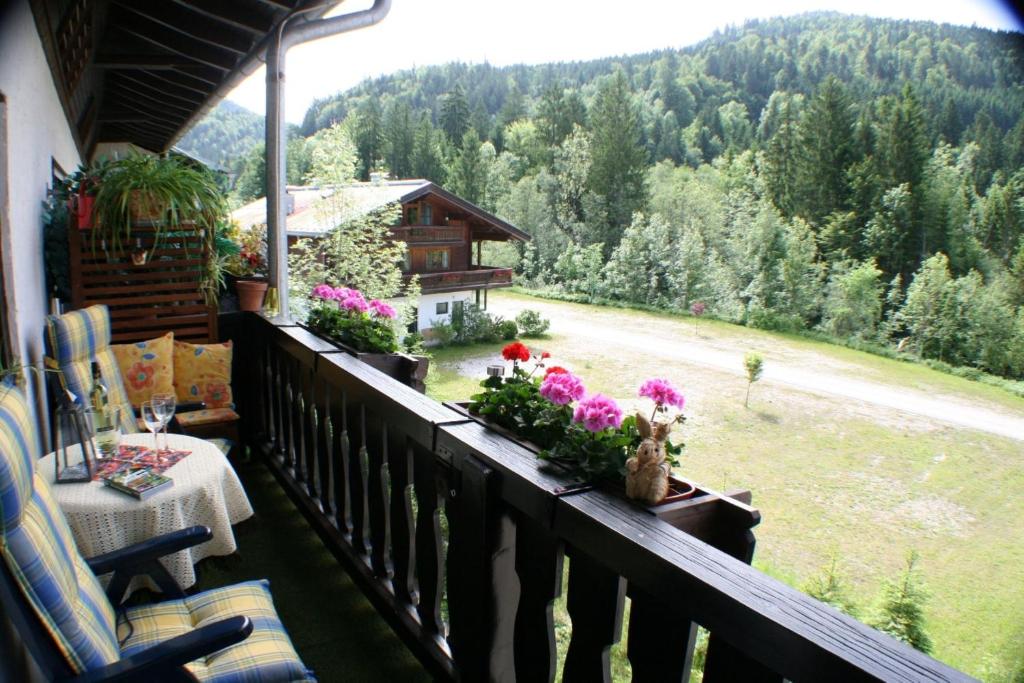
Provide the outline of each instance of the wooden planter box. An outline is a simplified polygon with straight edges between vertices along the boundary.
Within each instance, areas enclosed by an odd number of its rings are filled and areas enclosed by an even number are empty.
[[[343,351],[383,373],[415,389],[421,393],[425,393],[425,379],[429,366],[429,358],[425,356],[415,356],[401,352],[389,353],[372,353],[359,351],[304,324],[299,325]]]
[[[630,502],[678,528],[707,542],[731,544],[734,538],[738,548],[751,529],[760,522],[760,512],[749,505],[752,498],[749,490],[739,490],[723,494],[703,486],[688,478],[670,475],[670,492],[665,501],[654,506],[649,506],[630,499]],[[516,435],[506,428],[492,423],[468,410],[469,401],[443,403],[449,408],[497,433],[513,441],[535,454],[542,450],[539,446]],[[592,489],[593,485],[581,483],[577,486],[570,486],[557,493],[565,495]],[[679,487],[688,488],[690,485],[695,489],[691,496],[672,496],[672,489]],[[602,486],[625,499],[625,486]]]

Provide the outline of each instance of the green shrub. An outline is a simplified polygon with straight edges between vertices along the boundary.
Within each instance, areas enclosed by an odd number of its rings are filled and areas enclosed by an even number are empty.
[[[456,334],[453,326],[447,323],[436,323],[431,329],[432,336],[438,345],[443,347],[451,345],[455,339]]]
[[[519,334],[518,326],[514,320],[503,320],[498,325],[498,326],[502,339],[508,341],[514,340]]]
[[[501,336],[494,318],[474,304],[455,306],[452,315],[451,325],[455,333],[454,342],[458,344],[470,344],[478,342],[492,342],[499,341]]]
[[[406,352],[412,354],[422,354],[424,351],[424,336],[418,332],[413,332],[407,334],[404,338],[402,343]]]
[[[543,318],[539,312],[531,309],[525,309],[516,316],[515,321],[518,325],[520,333],[525,337],[538,337],[543,336],[550,326],[550,321]]]

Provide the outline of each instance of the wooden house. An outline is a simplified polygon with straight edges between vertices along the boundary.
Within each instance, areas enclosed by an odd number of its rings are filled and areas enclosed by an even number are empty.
[[[398,203],[402,207],[400,219],[392,228],[394,238],[407,243],[406,257],[402,267],[407,276],[418,275],[422,293],[418,307],[417,328],[423,332],[439,322],[449,322],[455,308],[473,302],[486,308],[487,290],[512,285],[512,269],[483,265],[481,255],[483,241],[527,241],[528,234],[470,202],[429,181],[420,179],[390,180],[376,179],[370,182],[354,183],[338,190],[314,187],[289,187],[287,229],[289,245],[299,239],[321,237],[341,224],[392,203]],[[236,210],[232,215],[244,227],[266,221],[266,200],[261,198]],[[339,211],[317,210],[317,204],[337,192],[342,193]]]

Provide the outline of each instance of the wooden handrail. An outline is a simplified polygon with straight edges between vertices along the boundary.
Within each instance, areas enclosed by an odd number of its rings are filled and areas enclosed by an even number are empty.
[[[250,316],[237,350],[252,372],[253,385],[240,394],[246,432],[290,497],[381,614],[435,677],[451,680],[554,680],[556,662],[552,603],[562,592],[563,565],[568,558],[567,607],[573,622],[563,681],[608,680],[608,647],[622,637],[624,597],[632,599],[627,650],[635,680],[688,680],[697,623],[711,631],[703,680],[848,680],[957,681],[971,678],[812,599],[749,566],[754,541],[745,525],[700,529],[701,541],[612,493],[594,489],[573,492],[566,477],[539,467],[532,452],[333,348],[331,344],[286,321]],[[447,595],[449,620],[442,621],[442,595]]]

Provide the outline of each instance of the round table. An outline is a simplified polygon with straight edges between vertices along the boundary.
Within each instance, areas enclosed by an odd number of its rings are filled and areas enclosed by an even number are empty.
[[[188,451],[192,453],[163,473],[175,480],[173,485],[141,501],[106,486],[99,482],[54,485],[54,453],[39,460],[36,467],[51,483],[54,496],[65,514],[79,550],[87,558],[115,550],[159,535],[195,525],[203,525],[212,528],[213,537],[210,541],[165,557],[160,560],[182,588],[192,587],[196,580],[194,564],[205,557],[232,554],[237,549],[231,526],[252,516],[253,510],[235,471],[221,451],[207,441],[183,435],[168,434],[169,448]],[[153,446],[153,437],[149,433],[126,434],[122,438],[123,444]],[[129,592],[141,587],[156,588],[147,577],[136,577],[129,587]]]

